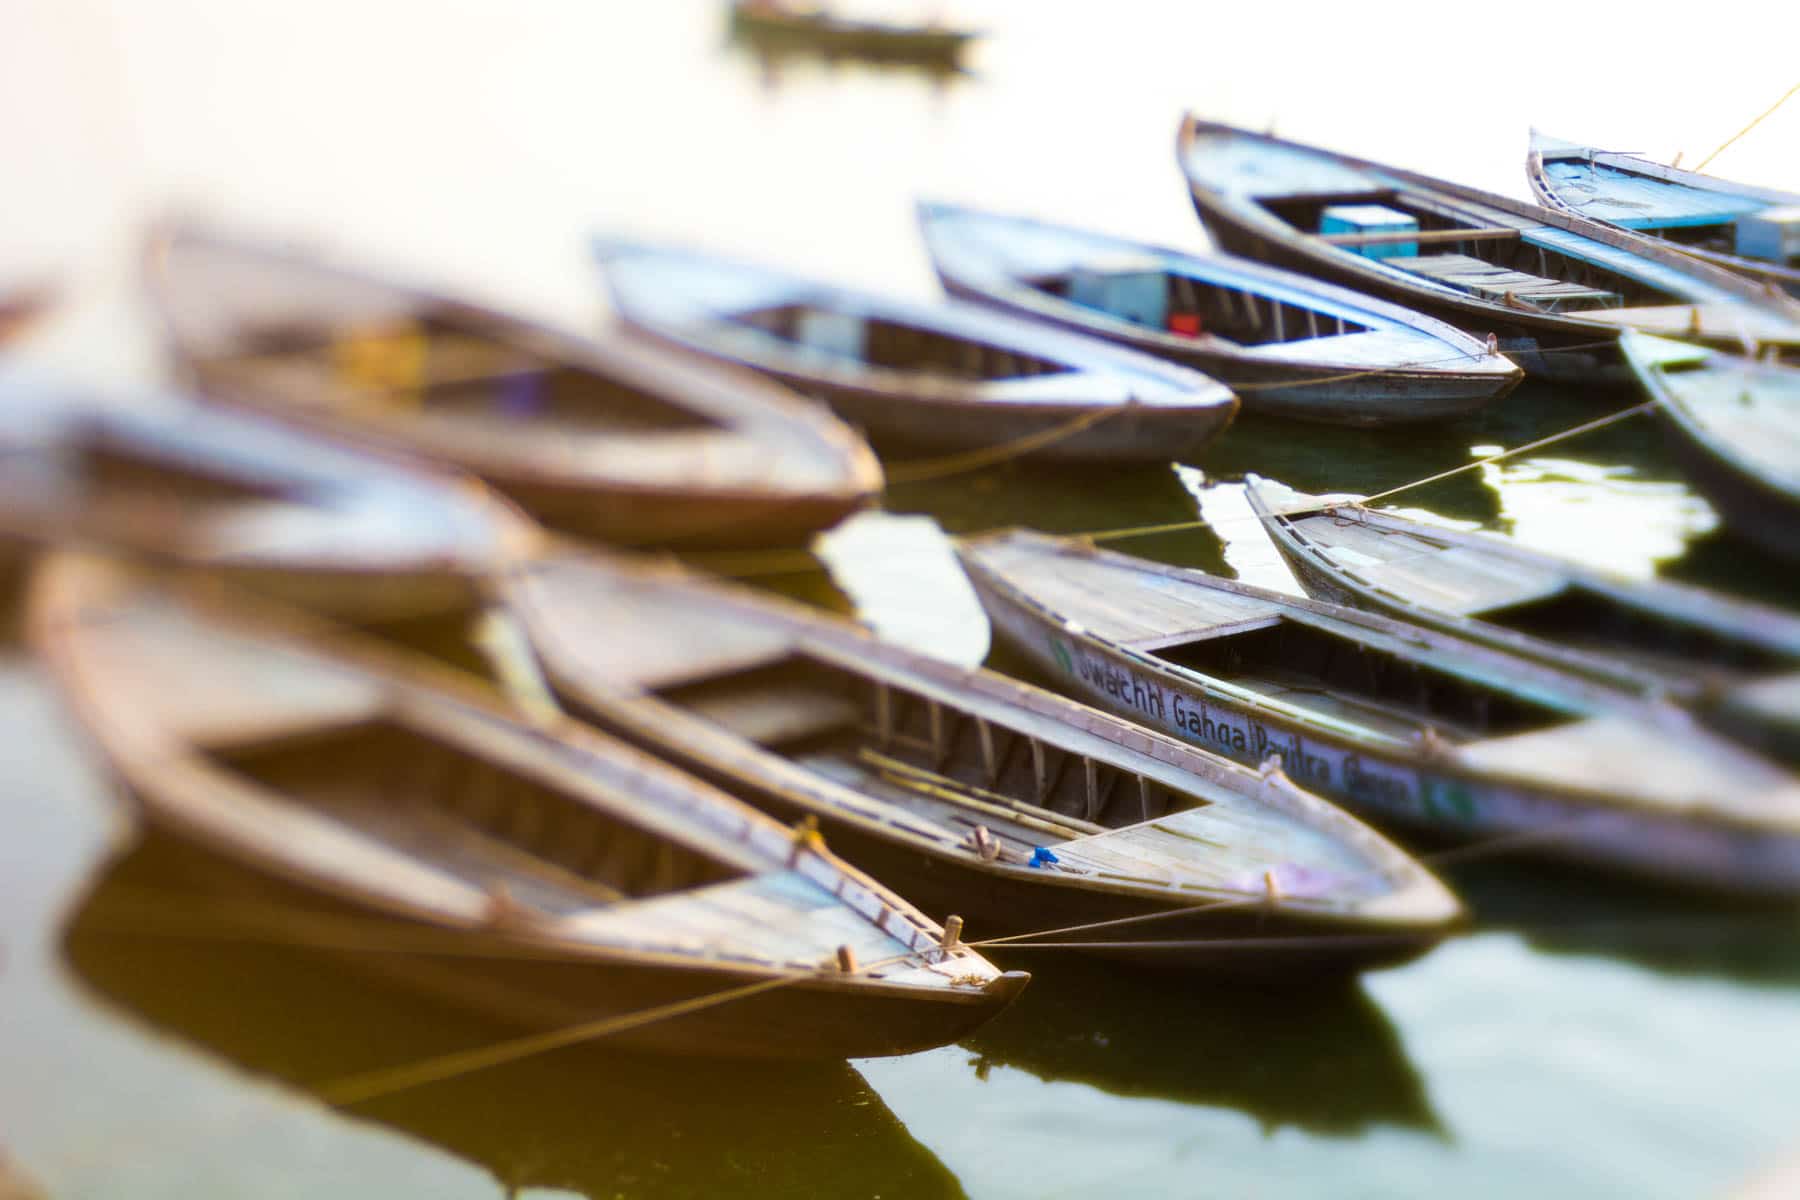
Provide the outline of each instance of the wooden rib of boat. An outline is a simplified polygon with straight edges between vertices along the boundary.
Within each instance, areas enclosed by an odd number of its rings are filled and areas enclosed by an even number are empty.
[[[1635,333],[1621,342],[1625,357],[1652,398],[1671,446],[1688,477],[1720,513],[1730,529],[1775,554],[1800,560],[1800,367],[1717,352]]]
[[[242,586],[358,623],[397,621],[472,610],[485,602],[489,579],[538,550],[540,533],[513,508],[469,480],[433,474],[393,458],[343,445],[263,417],[228,411],[169,394],[101,399],[17,368],[0,375],[0,549],[15,572],[42,547],[74,541],[216,574]]]
[[[322,258],[176,226],[154,237],[148,258],[151,284],[176,358],[205,394],[457,466],[480,476],[553,529],[630,544],[756,547],[797,542],[871,501],[881,488],[880,467],[863,443],[819,407],[746,374],[715,371],[627,340],[574,338],[466,303],[371,278]]]
[[[1709,175],[1660,164],[1631,153],[1606,151],[1549,137],[1532,129],[1526,170],[1533,192],[1544,205],[1659,239],[1697,258],[1800,295],[1800,255],[1768,256],[1781,250],[1772,236],[1766,244],[1756,235],[1762,230],[1740,231],[1739,221],[1782,208],[1800,213],[1800,194],[1730,182]]]
[[[1059,933],[1047,942],[1158,966],[1327,971],[1413,958],[1447,933],[1461,909],[1433,876],[1359,821],[1291,784],[1280,772],[1247,769],[996,674],[942,663],[880,640],[847,622],[666,567],[564,557],[536,563],[516,577],[515,607],[554,687],[585,716],[785,819],[815,819],[845,855],[926,907],[963,915],[971,938],[1004,937],[1161,913],[1157,920]]]
[[[1178,155],[1196,211],[1214,240],[1225,249],[1405,305],[1482,337],[1496,335],[1501,351],[1533,375],[1572,381],[1628,384],[1631,379],[1612,343],[1621,327],[1660,327],[1673,319],[1712,344],[1737,345],[1743,336],[1800,352],[1800,307],[1747,280],[1647,238],[1563,212],[1187,115],[1179,128]],[[1328,223],[1347,227],[1342,232],[1325,232]]]
[[[1199,450],[1225,429],[1236,411],[1236,400],[1222,385],[1194,371],[960,303],[920,304],[823,285],[776,271],[700,253],[603,238],[595,246],[617,308],[628,323],[666,343],[732,365],[752,367],[823,401],[881,446],[956,451],[1051,436],[1035,453],[1041,458],[1169,460]]]
[[[1250,763],[1277,756],[1296,783],[1361,811],[1464,838],[1518,837],[1524,849],[1676,883],[1763,897],[1800,897],[1800,780],[1697,725],[1691,714],[1433,630],[1039,535],[1014,531],[966,542],[959,552],[996,629],[1065,688],[1131,718]]]
[[[1177,251],[1059,225],[934,203],[921,203],[919,217],[925,241],[944,286],[951,294],[1112,342],[1202,371],[1238,392],[1244,411],[1329,424],[1376,426],[1451,420],[1468,415],[1507,394],[1523,376],[1519,368],[1482,342],[1447,324],[1382,301],[1235,256]]]
[[[1312,497],[1250,475],[1245,482],[1248,502],[1300,583],[1316,598],[1381,612],[1650,695],[1662,695],[1693,708],[1711,725],[1789,760],[1800,759],[1800,616],[1690,586],[1619,577],[1493,534],[1453,529],[1362,506],[1357,497]]]
[[[934,23],[916,24],[847,18],[819,9],[799,9],[769,0],[736,0],[732,6],[732,30],[736,37],[777,50],[804,47],[826,57],[848,57],[877,62],[914,64],[941,70],[956,70],[966,47],[980,36],[976,31]]]
[[[785,828],[701,782],[572,721],[528,724],[487,692],[390,652],[240,606],[226,608],[71,554],[53,559],[34,583],[33,642],[156,835],[171,838],[255,886],[256,899],[227,911],[266,916],[270,933],[363,946],[366,967],[520,1027],[562,1030],[764,982],[781,986],[616,1033],[608,1044],[698,1055],[835,1058],[908,1052],[956,1040],[1010,1003],[1028,977],[999,971],[898,897],[827,852],[814,835]]]

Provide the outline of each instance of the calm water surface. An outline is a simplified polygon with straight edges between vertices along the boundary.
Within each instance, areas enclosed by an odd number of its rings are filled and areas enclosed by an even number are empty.
[[[1351,987],[1252,988],[1225,978],[1172,979],[1016,955],[1039,975],[1022,1003],[964,1045],[902,1059],[799,1068],[623,1059],[595,1048],[526,1060],[340,1113],[321,1108],[307,1089],[359,1072],[495,1040],[499,1033],[372,988],[349,970],[172,926],[148,937],[137,919],[168,886],[164,864],[130,852],[121,814],[30,666],[14,654],[0,678],[0,1147],[57,1197],[631,1195],[636,1196],[1721,1196],[1800,1144],[1800,931],[1791,915],[1716,909],[1497,861],[1450,872],[1482,916],[1479,933]],[[60,267],[72,307],[25,352],[76,377],[146,381],[159,373],[126,266],[135,229],[173,206],[358,252],[376,264],[472,287],[576,328],[601,315],[581,243],[598,226],[698,242],[920,296],[933,289],[910,219],[915,195],[941,196],[1203,247],[1169,152],[1182,106],[1521,195],[1526,125],[1694,161],[1789,86],[1792,57],[1780,38],[1741,38],[1727,61],[1694,63],[1669,31],[1558,5],[1510,5],[1507,28],[1554,27],[1559,54],[1511,54],[1493,16],[1404,2],[1352,23],[1334,6],[946,4],[991,32],[970,78],[948,81],[813,62],[761,63],[727,46],[717,4],[179,1],[156,6],[16,2],[0,9],[0,144],[9,166],[0,270]],[[820,543],[832,577],[769,581],[857,612],[891,637],[969,663],[987,653],[987,629],[944,536],[1017,523],[1076,532],[1207,518],[1212,527],[1132,540],[1120,548],[1291,587],[1231,480],[1251,469],[1307,490],[1374,492],[1595,417],[1629,399],[1526,386],[1499,410],[1454,427],[1395,435],[1241,423],[1198,463],[1077,472],[1019,465],[906,489]],[[1660,570],[1793,602],[1793,575],[1718,536],[1710,509],[1682,485],[1650,425],[1636,421],[1406,494],[1404,504],[1641,575]],[[1771,120],[1714,164],[1723,173],[1800,190],[1800,106]],[[1727,5],[1722,27],[1753,29],[1767,10]]]

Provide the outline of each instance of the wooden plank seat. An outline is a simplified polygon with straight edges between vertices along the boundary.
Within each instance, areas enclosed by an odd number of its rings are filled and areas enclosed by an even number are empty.
[[[1390,257],[1380,260],[1385,264],[1447,285],[1492,301],[1522,301],[1547,311],[1559,312],[1593,308],[1619,307],[1624,301],[1618,293],[1575,283],[1559,281],[1499,266],[1471,256],[1457,253]]]
[[[621,906],[572,915],[561,925],[562,930],[604,941],[618,941],[647,946],[666,946],[702,952],[754,946],[770,960],[815,965],[834,958],[840,946],[849,946],[860,963],[876,963],[903,953],[907,948],[797,871],[788,870],[719,883]]]

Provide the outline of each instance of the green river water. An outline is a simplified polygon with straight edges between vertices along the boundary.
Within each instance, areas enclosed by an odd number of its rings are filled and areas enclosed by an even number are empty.
[[[152,938],[111,918],[159,884],[161,864],[130,852],[127,820],[31,665],[15,652],[0,668],[0,1155],[57,1197],[724,1196],[1723,1197],[1800,1153],[1800,924],[1791,912],[1747,911],[1577,879],[1506,858],[1446,870],[1480,917],[1473,934],[1347,987],[1165,976],[1017,953],[1036,977],[1020,1004],[961,1045],[899,1059],[804,1067],[622,1058],[598,1046],[546,1054],[337,1112],[312,1101],[308,1086],[505,1036],[320,963],[174,928]],[[198,0],[150,6],[15,3],[0,50],[0,143],[11,165],[0,264],[62,263],[71,307],[20,353],[80,378],[142,382],[159,374],[127,268],[135,223],[175,205],[337,244],[397,269],[479,287],[530,312],[580,327],[600,312],[581,241],[596,226],[677,237],[922,296],[931,277],[910,225],[913,196],[936,195],[1203,247],[1169,153],[1181,106],[1522,195],[1526,124],[1692,161],[1781,93],[1792,58],[1751,38],[1727,64],[1693,65],[1665,35],[1550,5],[1510,9],[1510,21],[1557,21],[1563,54],[1508,56],[1481,16],[1404,3],[1365,21],[1333,6],[946,4],[990,33],[969,78],[945,82],[843,65],[760,63],[726,45],[724,9],[710,3],[357,4]],[[1250,469],[1306,490],[1378,491],[1599,416],[1636,398],[1527,385],[1492,413],[1446,429],[1399,434],[1308,429],[1244,419],[1195,464],[1078,471],[1019,464],[903,489],[819,543],[830,574],[769,583],[860,614],[888,636],[965,663],[985,657],[988,631],[944,536],[1014,523],[1072,532],[1208,518],[1211,528],[1133,539],[1118,548],[1283,586],[1285,574],[1230,481]],[[1793,603],[1800,591],[1788,569],[1720,537],[1710,508],[1682,485],[1651,423],[1639,419],[1406,494],[1400,502],[1633,573],[1663,572]],[[1773,119],[1714,164],[1724,174],[1800,189],[1800,109]]]

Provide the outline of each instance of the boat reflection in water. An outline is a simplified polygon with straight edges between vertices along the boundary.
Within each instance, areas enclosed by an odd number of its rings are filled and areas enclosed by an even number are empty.
[[[1114,1094],[1241,1110],[1260,1122],[1266,1135],[1287,1126],[1323,1135],[1350,1136],[1377,1126],[1397,1126],[1445,1137],[1443,1127],[1393,1025],[1372,999],[1355,984],[1300,989],[1174,988],[1153,973],[1126,971],[1071,959],[1034,972],[1031,1003],[1011,1009],[961,1044],[973,1052],[978,1075],[996,1066],[1015,1068],[1050,1082],[1079,1082]]]
[[[345,1111],[441,1147],[492,1172],[508,1193],[541,1186],[597,1197],[842,1194],[961,1197],[964,1189],[936,1157],[916,1141],[859,1074],[845,1063],[760,1063],[636,1057],[590,1043],[525,1058],[357,1104]],[[80,907],[65,938],[65,951],[80,980],[113,1004],[210,1054],[314,1095],[348,1077],[507,1041],[513,1033],[381,984],[346,964],[347,953],[191,936],[143,936],[147,897],[176,901],[187,877],[178,854],[153,842],[120,860]],[[201,1144],[172,1153],[208,1153]]]

